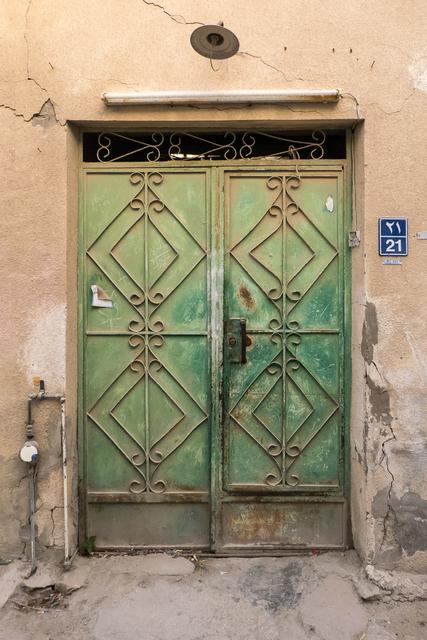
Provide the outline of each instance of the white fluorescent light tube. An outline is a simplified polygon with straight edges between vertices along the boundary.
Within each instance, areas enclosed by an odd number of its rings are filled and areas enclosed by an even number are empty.
[[[285,90],[243,90],[214,92],[210,91],[187,91],[123,92],[107,91],[102,94],[102,98],[107,105],[112,106],[143,105],[187,105],[210,104],[247,104],[259,103],[263,104],[309,102],[337,102],[340,97],[340,89],[287,89]]]

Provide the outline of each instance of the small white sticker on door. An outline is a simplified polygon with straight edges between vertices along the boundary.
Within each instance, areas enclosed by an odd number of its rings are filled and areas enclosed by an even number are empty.
[[[332,213],[334,210],[334,201],[332,196],[330,195],[326,198],[325,206],[328,212]]]

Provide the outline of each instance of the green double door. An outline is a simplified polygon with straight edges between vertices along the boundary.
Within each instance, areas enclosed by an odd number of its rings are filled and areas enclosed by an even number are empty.
[[[346,546],[346,417],[350,383],[346,373],[348,290],[347,221],[342,164],[302,162],[270,166],[246,163],[224,166],[166,163],[140,167],[85,165],[82,175],[81,256],[81,456],[85,536],[96,536],[97,548],[159,547],[207,549],[233,553],[248,549],[339,548]]]

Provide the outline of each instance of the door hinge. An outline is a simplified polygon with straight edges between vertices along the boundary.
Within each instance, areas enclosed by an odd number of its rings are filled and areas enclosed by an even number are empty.
[[[361,234],[359,230],[353,230],[355,231],[350,231],[348,235],[348,245],[350,248],[354,248],[360,246],[361,238]]]

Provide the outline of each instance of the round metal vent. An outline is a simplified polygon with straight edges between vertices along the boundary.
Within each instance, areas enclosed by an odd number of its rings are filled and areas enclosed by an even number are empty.
[[[205,57],[212,59],[225,59],[231,57],[237,53],[239,49],[239,41],[233,32],[221,25],[204,25],[194,30],[190,37],[191,44],[196,52]]]

